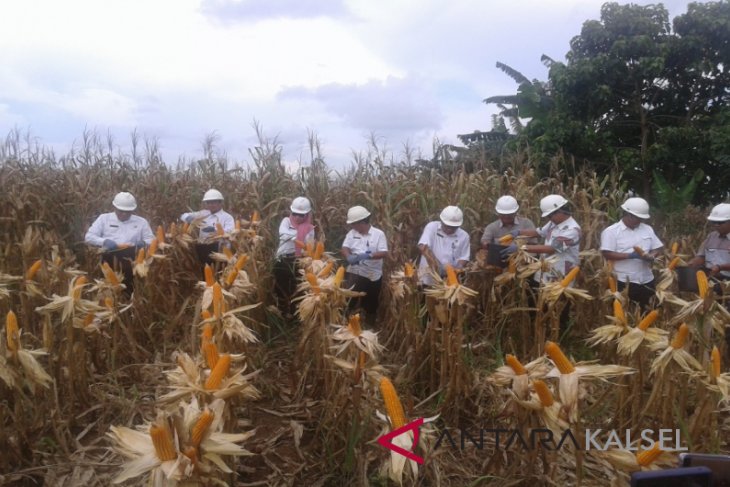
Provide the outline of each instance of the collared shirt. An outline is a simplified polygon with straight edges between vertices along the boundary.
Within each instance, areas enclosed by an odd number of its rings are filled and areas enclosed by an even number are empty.
[[[440,221],[432,221],[426,225],[418,243],[427,245],[437,260],[443,265],[449,264],[455,268],[460,260],[467,261],[470,259],[470,243],[468,233],[459,227],[453,234],[449,235],[442,231]],[[429,285],[435,283],[429,272],[429,267],[425,257],[421,256],[418,271],[419,279],[422,284]]]
[[[579,264],[579,249],[581,234],[581,229],[577,222],[571,217],[561,223],[557,224],[550,221],[542,227],[536,230],[539,235],[545,239],[544,244],[552,247],[556,250],[553,256],[556,259],[549,272],[537,272],[534,278],[538,281],[547,282],[562,279],[571,269]],[[544,257],[552,257],[545,253]]]
[[[280,223],[279,232],[279,246],[276,253],[276,257],[295,254],[295,240],[297,236],[297,228],[292,225],[289,217],[285,217]],[[305,238],[305,242],[314,240],[315,236],[314,228],[312,228]]]
[[[370,228],[366,234],[361,234],[352,228],[347,234],[343,242],[342,247],[349,249],[352,254],[358,255],[369,251],[373,254],[377,252],[388,251],[387,239],[383,231],[372,226]],[[348,265],[347,272],[359,275],[367,278],[372,281],[377,281],[382,277],[383,259],[369,259],[354,265]]]
[[[627,253],[633,252],[635,246],[641,248],[645,253],[663,247],[663,244],[650,225],[640,223],[634,230],[626,226],[622,219],[618,222],[606,228],[601,234],[601,243],[600,250]],[[613,271],[618,281],[644,284],[653,281],[654,277],[651,267],[651,263],[641,259],[613,260]]]
[[[148,222],[145,218],[136,215],[132,215],[125,221],[119,220],[115,212],[100,214],[88,230],[85,236],[85,242],[90,245],[98,247],[102,247],[104,241],[108,239],[114,241],[117,245],[124,244],[129,244],[133,245],[141,241],[148,245],[153,241],[154,235]]]
[[[235,228],[235,222],[233,217],[223,210],[213,213],[206,209],[195,212],[191,212],[185,213],[179,218],[183,221],[192,216],[194,220],[202,219],[201,227],[199,232],[198,241],[202,243],[207,241],[211,237],[216,236],[216,224],[220,223],[225,233],[231,233]],[[204,231],[203,228],[210,228],[211,226],[215,230],[211,231]]]
[[[492,222],[486,226],[481,239],[481,243],[484,245],[492,243],[498,243],[499,239],[514,230],[535,229],[534,223],[528,218],[517,216],[513,225],[505,226],[500,219]],[[526,243],[535,243],[535,239],[530,238]]]
[[[703,243],[698,251],[697,255],[705,258],[705,267],[710,268],[716,265],[725,265],[730,264],[730,234],[721,237],[718,231],[713,231],[708,236]],[[725,279],[730,278],[730,271],[723,270],[719,272]]]

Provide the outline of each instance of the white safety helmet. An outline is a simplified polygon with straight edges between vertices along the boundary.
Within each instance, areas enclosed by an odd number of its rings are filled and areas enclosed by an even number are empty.
[[[212,201],[221,201],[225,200],[221,192],[215,189],[208,189],[210,190],[206,191],[203,197],[203,202]]]
[[[623,210],[641,219],[646,219],[650,218],[649,209],[649,205],[647,201],[642,198],[636,197],[631,197],[626,200],[621,206]]]
[[[137,207],[136,199],[131,193],[127,192],[119,192],[114,198],[112,203],[115,208],[122,211],[134,211]]]
[[[346,224],[352,224],[360,221],[370,216],[371,214],[367,209],[361,206],[354,206],[349,209],[347,213],[347,219]]]
[[[717,222],[722,222],[730,220],[730,204],[726,203],[722,203],[717,205],[712,209],[710,214],[707,218],[707,220]]]
[[[497,200],[495,208],[496,213],[504,215],[509,215],[517,213],[519,209],[519,205],[517,201],[514,197],[507,195],[501,197]]]
[[[569,201],[562,196],[555,194],[551,194],[541,199],[540,204],[540,208],[542,212],[542,217],[546,217],[567,204]]]
[[[293,213],[302,214],[306,214],[310,212],[312,208],[311,203],[306,197],[296,197],[292,202],[290,209]]]
[[[446,206],[442,211],[440,215],[440,219],[445,225],[454,227],[458,227],[462,225],[463,221],[463,212],[456,206]]]

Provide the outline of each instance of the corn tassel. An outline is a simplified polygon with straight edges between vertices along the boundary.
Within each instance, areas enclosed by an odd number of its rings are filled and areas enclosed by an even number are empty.
[[[449,287],[458,285],[458,279],[456,273],[454,269],[451,265],[447,264],[446,266],[447,284]]]
[[[42,260],[38,259],[29,267],[26,273],[25,279],[31,281],[35,276],[40,268],[42,264]]]
[[[222,306],[223,298],[222,289],[219,283],[215,282],[213,285],[213,301],[212,299],[213,307],[213,314],[216,319],[220,319],[222,315]]]
[[[533,381],[533,386],[543,407],[551,407],[554,403],[554,398],[546,383],[538,379]]]
[[[617,292],[617,284],[616,280],[613,276],[609,276],[608,279],[608,288],[612,294]]]
[[[671,248],[671,254],[676,256],[679,250],[679,243],[675,241],[675,242],[672,243]]]
[[[613,310],[614,316],[620,323],[625,324],[627,323],[627,319],[623,307],[621,303],[618,299],[614,299],[613,304]]]
[[[316,276],[312,273],[311,272],[307,272],[306,274],[306,278],[310,285],[313,293],[316,295],[320,293],[321,290]]]
[[[174,447],[172,434],[167,423],[160,424],[156,423],[151,424],[149,432],[158,459],[162,461],[169,461],[177,459],[177,453]]]
[[[335,278],[333,282],[335,287],[339,288],[343,281],[345,276],[345,268],[344,266],[340,266],[337,271],[335,275]]]
[[[668,265],[668,269],[670,270],[674,270],[676,268],[680,261],[680,257],[674,257]]]
[[[215,390],[219,388],[224,377],[229,371],[231,362],[231,358],[229,354],[222,354],[219,358],[215,366],[211,371],[210,375],[206,381],[204,387],[207,390]]]
[[[358,312],[357,314],[352,315],[349,319],[348,327],[351,333],[355,336],[360,336],[362,332],[360,316]]]
[[[640,322],[637,327],[642,331],[646,331],[657,319],[659,315],[659,310],[653,310],[647,314]]]
[[[80,299],[82,290],[84,285],[86,284],[87,280],[86,276],[80,276],[74,281],[73,292],[73,299],[76,300]]]
[[[404,274],[406,278],[410,278],[414,276],[415,272],[415,267],[409,262],[408,261],[405,265],[404,270]]]
[[[220,359],[220,355],[218,351],[217,346],[209,340],[205,340],[202,346],[204,356],[209,369],[214,370]]]
[[[686,323],[682,323],[679,327],[677,332],[671,343],[671,347],[675,349],[679,349],[683,348],[686,342],[689,332],[689,328]]]
[[[216,227],[216,236],[223,236],[225,232],[220,222],[216,222],[215,229]]]
[[[527,374],[527,370],[515,356],[511,354],[506,354],[505,361],[509,367],[513,370],[516,375],[523,375]]]
[[[721,372],[721,360],[720,353],[717,346],[713,346],[711,354],[711,361],[712,369],[711,367],[712,378],[716,379],[720,376]]]
[[[652,448],[647,450],[642,451],[636,454],[636,458],[637,462],[640,466],[644,467],[648,466],[654,462],[664,451],[659,448],[659,444],[657,441]]]
[[[406,420],[403,408],[394,386],[388,377],[382,377],[380,381],[380,388],[387,414],[391,422],[392,430],[398,429],[406,424]]]
[[[7,313],[6,322],[6,331],[7,349],[14,354],[20,349],[19,333],[19,329],[17,321],[17,317],[15,313],[11,310]]]
[[[209,264],[206,264],[204,272],[205,276],[206,287],[212,287],[215,281],[214,280],[213,271]]]
[[[162,225],[157,226],[156,234],[156,238],[159,244],[165,243],[165,234],[164,229]]]
[[[566,288],[575,280],[580,270],[580,267],[576,266],[571,269],[568,273],[562,280],[560,283],[561,287]]]
[[[696,274],[696,278],[698,287],[698,292],[699,296],[703,299],[707,296],[709,289],[709,285],[707,277],[704,271],[698,270]]]
[[[334,261],[329,261],[318,274],[317,276],[320,278],[326,278],[331,272],[334,266]]]
[[[236,270],[241,271],[246,264],[248,259],[248,255],[244,254],[240,256],[239,257],[236,262],[235,265]]]
[[[138,251],[135,261],[135,265],[136,264],[140,265],[144,263],[145,257],[145,249],[141,247]]]
[[[207,430],[212,423],[214,418],[214,414],[210,410],[206,408],[201,414],[194,426],[192,430],[191,437],[191,442],[190,442],[193,447],[198,448]]]
[[[575,368],[568,358],[564,354],[559,345],[551,341],[548,341],[545,346],[545,351],[555,364],[561,374],[569,374],[574,372]]]

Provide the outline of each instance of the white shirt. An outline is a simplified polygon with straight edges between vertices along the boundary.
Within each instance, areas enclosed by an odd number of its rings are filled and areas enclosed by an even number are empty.
[[[730,264],[730,233],[722,236],[717,231],[713,231],[708,236],[703,243],[697,255],[705,258],[705,266],[710,269],[715,265],[725,265]],[[730,278],[730,271],[723,270],[719,274],[725,279]]]
[[[581,229],[578,223],[571,216],[561,223],[557,224],[550,221],[542,227],[537,229],[537,233],[545,239],[544,245],[553,247],[556,251],[553,255],[556,259],[550,272],[543,273],[538,271],[534,276],[537,281],[547,282],[561,279],[574,267],[579,265],[579,249],[581,234]],[[548,254],[544,257],[550,257]]]
[[[426,225],[418,242],[419,245],[423,244],[427,245],[438,262],[444,266],[448,264],[455,268],[460,260],[468,261],[470,257],[470,243],[468,233],[459,227],[453,234],[449,235],[442,231],[440,221],[432,221]],[[418,271],[419,279],[422,284],[427,285],[432,285],[434,281],[430,274],[429,267],[426,258],[421,255]]]
[[[183,221],[192,216],[193,219],[202,219],[202,225],[199,232],[198,241],[202,243],[206,241],[211,237],[216,235],[216,224],[220,223],[225,233],[231,233],[235,228],[235,222],[233,217],[223,210],[213,213],[206,209],[195,212],[191,212],[185,213],[179,218]],[[203,231],[207,227],[212,227],[214,231]]]
[[[297,229],[291,223],[289,217],[285,217],[280,223],[279,232],[279,246],[276,253],[276,257],[295,254],[295,240],[297,236]],[[313,241],[315,237],[314,228],[312,228],[305,238],[305,243],[308,241]]]
[[[108,239],[114,241],[117,245],[124,244],[135,244],[142,241],[149,245],[154,237],[151,227],[146,219],[136,215],[131,215],[129,219],[125,221],[119,220],[115,212],[100,214],[85,234],[85,242],[90,245],[98,247],[102,247],[104,241]]]
[[[369,251],[373,254],[377,252],[388,251],[387,239],[383,231],[372,226],[371,225],[367,234],[361,234],[352,228],[347,234],[343,242],[342,247],[349,249],[352,254],[358,255]],[[383,259],[369,259],[354,265],[348,265],[347,272],[359,275],[367,278],[372,281],[376,281],[382,278],[383,270]]]
[[[663,243],[659,240],[651,226],[641,223],[633,230],[626,226],[624,221],[620,220],[607,228],[601,233],[601,250],[625,253],[634,252],[634,246],[640,247],[645,253],[662,247]],[[630,282],[640,284],[648,283],[654,279],[650,263],[642,259],[613,260],[613,271],[617,279],[623,282]]]

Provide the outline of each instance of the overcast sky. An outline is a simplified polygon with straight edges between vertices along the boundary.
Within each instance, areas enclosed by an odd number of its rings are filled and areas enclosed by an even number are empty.
[[[457,134],[491,129],[490,115],[497,109],[481,102],[485,97],[515,93],[516,84],[494,66],[500,60],[531,78],[547,79],[547,69],[539,62],[542,54],[563,61],[571,38],[580,33],[583,21],[600,18],[601,0],[29,0],[3,0],[0,9],[0,136],[17,126],[62,153],[80,138],[86,126],[102,134],[113,133],[122,150],[127,150],[132,129],[159,139],[165,161],[175,163],[180,155],[190,159],[202,156],[201,143],[207,134],[217,133],[219,146],[234,162],[249,162],[248,149],[257,145],[252,121],[257,120],[269,137],[278,136],[287,162],[308,160],[307,133],[318,133],[326,161],[334,167],[350,164],[352,152],[366,151],[366,139],[372,132],[397,155],[406,142],[429,158],[433,139],[458,144]],[[671,18],[686,11],[687,1],[664,1]]]

